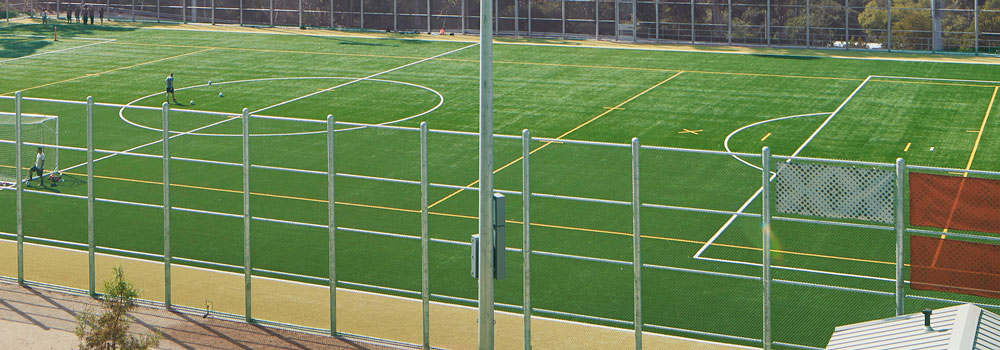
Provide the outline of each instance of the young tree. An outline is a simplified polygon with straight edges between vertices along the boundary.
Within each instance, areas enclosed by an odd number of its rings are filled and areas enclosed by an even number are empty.
[[[80,341],[79,350],[145,350],[157,346],[161,337],[159,333],[150,334],[132,335],[128,333],[131,322],[128,313],[137,307],[135,300],[139,295],[138,289],[130,282],[125,279],[123,268],[120,266],[113,268],[114,278],[104,282],[104,296],[99,300],[103,310],[102,314],[96,314],[89,310],[85,310],[77,315],[78,324],[75,332]]]

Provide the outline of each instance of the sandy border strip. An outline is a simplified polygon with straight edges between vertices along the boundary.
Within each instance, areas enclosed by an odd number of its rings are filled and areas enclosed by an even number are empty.
[[[421,343],[421,305],[420,300],[338,288],[338,317],[339,331],[354,334],[415,344]],[[323,286],[259,277],[253,277],[254,317],[303,326],[321,328],[328,324],[328,290]],[[214,311],[241,314],[243,306],[242,274],[175,265],[173,269],[173,297],[175,304],[204,309],[209,303]],[[533,320],[533,345],[540,349],[591,349],[630,348],[634,334],[629,330],[535,316]],[[87,289],[87,253],[83,251],[26,243],[24,247],[25,257],[25,276],[28,280],[82,289]],[[433,346],[450,349],[476,349],[477,312],[474,308],[434,302],[431,309],[431,341]],[[162,302],[163,266],[157,262],[97,253],[98,281],[110,278],[111,266],[122,265],[130,279],[143,291],[143,298]],[[643,339],[645,347],[720,350],[751,348],[646,332]],[[497,312],[497,349],[518,349],[523,345],[522,317],[518,314]],[[0,275],[16,276],[16,242],[0,239]]]

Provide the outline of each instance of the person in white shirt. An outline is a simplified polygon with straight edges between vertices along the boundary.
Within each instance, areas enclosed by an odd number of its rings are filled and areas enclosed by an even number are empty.
[[[38,174],[40,185],[44,187],[43,166],[44,166],[45,158],[42,147],[38,147],[35,162],[32,168],[29,169],[28,179],[26,180],[28,185],[30,185],[30,182],[34,173]]]

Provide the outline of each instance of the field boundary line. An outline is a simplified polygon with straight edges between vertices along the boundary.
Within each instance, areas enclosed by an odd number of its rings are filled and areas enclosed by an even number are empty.
[[[868,76],[820,125],[789,157],[796,157],[815,137],[847,104],[870,80],[873,76]],[[694,259],[699,259],[706,249],[734,222],[738,215],[733,214],[722,226],[693,256]],[[743,213],[746,208],[763,192],[763,185],[746,201],[738,208],[737,213]],[[777,174],[773,172],[768,181],[773,180]],[[786,163],[791,161],[789,159]]]
[[[109,43],[117,41],[117,39],[98,39],[101,40],[107,40],[105,41],[77,46],[56,50],[39,53],[29,55],[25,56],[12,58],[8,59],[0,60],[0,64],[12,61],[30,58],[44,55],[62,52],[97,45]]]
[[[197,51],[182,54],[158,59],[154,60],[108,70],[96,73],[90,73],[80,76],[72,78],[40,85],[28,88],[14,90],[0,95],[9,95],[18,91],[22,92],[39,88],[58,84],[104,74],[136,67],[161,62],[167,60],[187,56],[212,50],[214,49],[205,49]]]
[[[556,137],[555,140],[560,140],[571,133],[616,110],[622,106],[671,80],[685,72],[686,71],[679,71],[666,79],[625,100],[612,108],[608,109],[594,117]],[[456,191],[429,205],[428,208],[432,208],[437,205],[465,190],[464,188]],[[493,171],[493,175],[511,166],[522,160],[524,156],[519,157],[508,163]],[[533,154],[551,144],[557,141],[546,141],[544,144],[530,151],[529,154]],[[478,179],[463,187],[470,187],[479,183]]]

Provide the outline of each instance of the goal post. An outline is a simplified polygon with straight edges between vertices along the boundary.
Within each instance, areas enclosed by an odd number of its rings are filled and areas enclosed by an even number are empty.
[[[48,174],[59,169],[59,148],[49,146],[59,146],[58,116],[29,114],[22,113],[22,122],[21,129],[23,145],[21,155],[23,169],[22,174],[27,174],[27,169],[34,165],[37,147],[43,147],[45,156],[44,173]],[[16,132],[15,113],[0,112],[0,183],[16,183],[16,171],[15,166]]]

